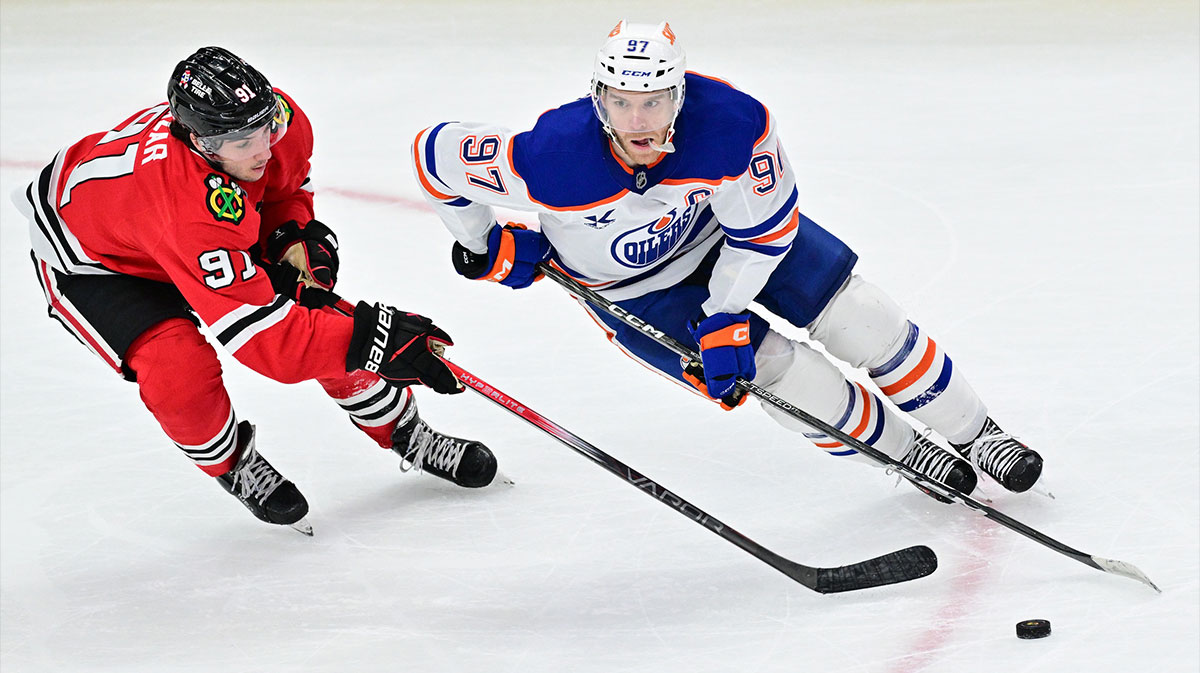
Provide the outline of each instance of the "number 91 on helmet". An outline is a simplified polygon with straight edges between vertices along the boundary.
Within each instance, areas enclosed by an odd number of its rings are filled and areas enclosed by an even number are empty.
[[[203,47],[176,65],[168,86],[168,99],[175,121],[194,136],[197,149],[213,157],[226,161],[240,161],[262,154],[285,135],[291,115],[286,101],[275,93],[266,77],[242,59],[221,47]]]

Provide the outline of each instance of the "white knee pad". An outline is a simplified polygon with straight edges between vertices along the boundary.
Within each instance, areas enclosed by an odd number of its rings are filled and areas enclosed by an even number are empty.
[[[897,458],[901,457],[911,444],[913,430],[884,405],[861,384],[849,382],[829,360],[806,344],[794,342],[770,330],[756,353],[757,374],[753,382],[767,389],[813,416],[854,436]],[[858,455],[852,449],[764,401],[761,406],[774,420],[790,430],[803,433],[820,448],[834,455]]]
[[[831,418],[846,406],[848,393],[845,380],[840,371],[824,357],[806,344],[794,342],[770,329],[755,354],[756,374],[754,382],[822,420]],[[775,420],[785,427],[798,432],[814,432],[812,428],[769,404],[762,403],[764,410]]]
[[[904,310],[893,300],[875,286],[855,275],[850,277],[834,296],[821,313],[808,327],[811,336],[822,344],[831,355],[858,368],[870,368],[884,363],[890,355],[898,351],[908,332],[908,321]]]

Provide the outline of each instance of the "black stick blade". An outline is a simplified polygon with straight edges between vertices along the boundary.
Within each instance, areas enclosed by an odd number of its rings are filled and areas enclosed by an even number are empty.
[[[938,564],[936,554],[928,547],[921,545],[907,548],[864,561],[836,568],[818,568],[815,589],[819,593],[834,593],[858,590],[908,581],[926,576],[934,572]]]

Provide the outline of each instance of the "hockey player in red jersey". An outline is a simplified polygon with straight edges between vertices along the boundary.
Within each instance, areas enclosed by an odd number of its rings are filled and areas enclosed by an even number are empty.
[[[225,49],[206,46],[177,64],[168,86],[168,101],[138,112],[109,131],[92,134],[62,150],[15,201],[30,220],[34,263],[51,314],[122,377],[137,383],[142,400],[172,441],[203,471],[240,500],[259,519],[309,532],[305,497],[267,462],[255,447],[253,425],[237,417],[224,386],[216,353],[197,329],[202,322],[242,364],[284,384],[314,379],[347,411],[352,422],[377,443],[402,455],[401,467],[426,471],[465,487],[487,486],[496,474],[496,459],[484,444],[439,434],[419,418],[411,385],[421,383],[448,395],[462,390],[436,351],[453,342],[427,318],[382,304],[360,303],[351,318],[329,309],[338,272],[337,240],[331,229],[315,218],[309,171],[313,139],[309,120],[288,94],[273,88],[261,73]]]
[[[523,289],[539,278],[538,263],[546,262],[682,343],[696,344],[703,368],[686,362],[630,325],[597,310],[589,312],[626,354],[732,408],[744,401],[734,383],[741,376],[935,480],[969,494],[977,485],[976,467],[1014,493],[1029,490],[1041,475],[1042,456],[999,428],[950,356],[879,289],[851,271],[858,257],[846,244],[803,215],[795,176],[778,135],[775,120],[763,104],[720,79],[686,71],[685,54],[669,25],[618,22],[594,61],[591,95],[544,112],[530,131],[516,133],[494,124],[446,122],[421,130],[413,144],[414,171],[428,201],[456,240],[451,257],[460,275]],[[865,371],[879,392],[847,380],[828,357],[772,328],[767,313],[806,331],[833,357]],[[765,403],[767,413],[833,455],[854,455],[857,451]],[[498,225],[493,207],[536,212],[539,230]],[[900,411],[943,436],[958,452],[949,451],[882,402],[880,392]]]

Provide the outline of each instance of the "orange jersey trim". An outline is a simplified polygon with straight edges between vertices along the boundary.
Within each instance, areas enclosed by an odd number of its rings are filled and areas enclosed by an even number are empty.
[[[763,109],[766,116],[766,127],[763,132],[755,142],[753,147],[757,147],[762,144],[767,137],[771,133],[773,122],[773,118],[769,111],[764,104]]]
[[[720,179],[709,179],[695,178],[662,180],[659,184],[676,186],[697,183],[713,186],[720,186],[726,182],[739,180],[740,176],[726,176]]]
[[[758,147],[769,134],[773,123],[773,118],[768,109],[763,105],[763,110],[767,117],[767,121],[766,128],[756,141],[753,147]],[[685,74],[690,74],[702,78],[718,82],[736,90],[738,89],[728,81],[715,77],[688,70]]]
[[[713,76],[707,75],[694,71],[687,70],[685,74],[689,74],[706,79],[718,82],[736,90],[736,87],[729,82],[725,80]]]
[[[427,178],[420,148],[422,144],[422,140],[429,129],[424,129],[417,134],[413,144],[413,150],[414,160],[417,170],[419,181],[424,189],[430,194],[444,201],[450,201],[458,198],[458,196],[446,194],[434,188],[429,179]]]
[[[750,240],[749,243],[760,244],[764,244],[772,242],[785,236],[795,230],[798,226],[798,209],[795,209],[790,220],[784,228],[771,234],[769,234]]]
[[[549,210],[559,212],[575,212],[587,210],[613,202],[628,194],[629,190],[623,189],[614,195],[603,200],[577,206],[563,207],[552,206],[534,198],[528,188],[528,184],[517,170],[513,156],[515,135],[507,139],[508,145],[507,156],[508,166],[514,175],[525,184],[525,193],[530,201]]]
[[[630,192],[623,188],[621,191],[614,195],[603,200],[578,206],[564,207],[558,207],[549,205],[535,199],[530,195],[530,200],[550,210],[561,212],[575,212],[587,210],[607,204],[620,199]]]

